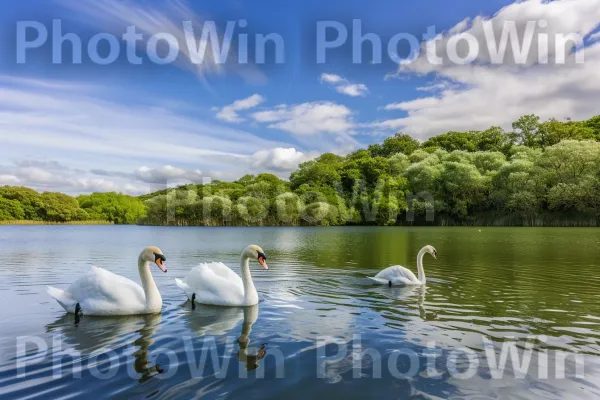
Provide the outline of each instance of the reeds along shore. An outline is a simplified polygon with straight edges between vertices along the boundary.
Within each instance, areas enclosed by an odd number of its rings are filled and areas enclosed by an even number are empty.
[[[112,222],[106,221],[74,221],[60,222],[44,221],[22,220],[12,220],[7,221],[0,221],[0,225],[112,225]]]

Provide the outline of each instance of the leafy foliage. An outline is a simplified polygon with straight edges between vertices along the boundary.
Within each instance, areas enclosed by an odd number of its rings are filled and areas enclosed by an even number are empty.
[[[77,198],[78,204],[88,215],[91,219],[98,220],[106,220],[116,224],[135,224],[146,216],[146,207],[142,201],[134,197],[129,196],[112,192],[106,193],[94,193],[90,195],[82,195]]]
[[[42,221],[60,223],[78,221],[108,221],[119,224],[134,224],[146,215],[146,206],[142,201],[134,197],[115,193],[96,193],[89,195],[83,195],[76,198],[61,193],[51,192],[39,193],[32,189],[21,187],[13,187],[5,186],[0,188],[0,220],[6,221],[19,220]]]

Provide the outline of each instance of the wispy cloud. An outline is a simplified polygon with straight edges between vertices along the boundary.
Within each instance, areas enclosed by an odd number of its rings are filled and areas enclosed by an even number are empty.
[[[258,170],[270,170],[276,172],[288,173],[296,169],[299,164],[317,157],[319,153],[315,152],[310,152],[306,153],[299,151],[294,148],[274,148],[272,149],[259,151],[253,154],[251,158],[251,163],[252,167]]]
[[[333,74],[323,73],[320,77],[321,83],[325,83],[330,85],[334,87],[339,93],[347,95],[353,97],[362,97],[366,96],[369,92],[368,88],[365,84],[359,83],[351,83],[344,78],[338,75]]]
[[[136,195],[162,188],[155,185],[147,185],[125,179],[109,179],[105,177],[99,178],[85,172],[68,167],[55,161],[41,162],[37,160],[21,160],[8,165],[0,165],[0,185],[22,185],[42,191],[59,191],[72,194],[84,193],[96,191],[106,192],[113,191]]]
[[[236,73],[250,83],[265,83],[268,78],[252,63],[237,63],[238,57],[233,47],[229,50],[227,63],[222,63],[214,57],[212,44],[208,37],[203,38],[201,34],[205,20],[195,13],[185,0],[172,0],[155,3],[135,3],[130,1],[108,0],[56,0],[63,6],[80,14],[85,21],[120,36],[125,33],[128,26],[135,26],[136,31],[145,35],[141,45],[151,36],[159,33],[172,35],[179,43],[180,56],[174,65],[194,73],[208,86],[207,75],[222,75],[227,69]],[[184,21],[189,22],[193,28],[195,49],[190,49],[183,25]],[[202,63],[194,63],[194,52],[199,48],[205,48],[206,52]],[[219,43],[223,43],[223,34],[219,32],[217,39]]]
[[[258,112],[251,115],[254,120],[261,123],[267,123],[269,128],[278,129],[298,135],[315,135],[320,133],[349,134],[353,132],[355,125],[352,119],[352,111],[345,106],[331,102],[309,102],[295,105],[280,105],[273,108]]]
[[[151,167],[143,166],[130,173],[126,172],[98,169],[93,169],[89,171],[92,173],[101,176],[127,178],[150,184],[165,184],[175,180],[183,180],[197,183],[201,183],[204,176],[200,170],[187,170],[182,168],[178,168],[170,165],[163,165],[165,166]]]
[[[176,111],[159,105],[125,105],[101,99],[84,89],[76,93],[55,90],[49,91],[41,86],[36,88],[18,88],[0,87],[0,113],[3,126],[0,136],[8,143],[31,145],[35,147],[48,147],[60,150],[73,150],[96,154],[109,154],[169,161],[177,154],[178,160],[193,161],[200,157],[220,156],[239,157],[253,148],[261,148],[269,142],[247,132],[209,123],[180,114]]]
[[[320,77],[320,81],[325,83],[332,84],[341,84],[346,82],[346,80],[340,76],[335,74],[323,73]]]
[[[77,90],[59,81],[29,81],[23,84],[4,76],[0,85],[0,138],[5,156],[0,165],[0,174],[3,182],[22,184],[46,190],[63,190],[67,192],[80,192],[103,188],[107,190],[126,190],[133,193],[153,189],[153,185],[168,179],[196,179],[200,173],[215,178],[240,176],[250,167],[253,155],[260,150],[290,146],[285,142],[265,139],[245,131],[207,122],[201,118],[194,118],[167,105],[153,104],[126,105],[114,102],[104,96],[119,97],[119,92],[98,91],[92,86],[86,85]],[[30,160],[49,160],[44,165]],[[252,101],[243,101],[241,106],[248,107]],[[114,171],[110,174],[103,174],[99,171]]]
[[[427,97],[404,102],[388,104],[383,108],[388,111],[395,110],[409,111],[422,109],[427,107],[431,107],[437,105],[441,100],[435,97]]]
[[[457,89],[458,85],[455,83],[446,80],[442,80],[442,81],[431,83],[424,86],[417,87],[416,89],[417,91],[428,92],[438,92],[450,89]]]
[[[227,122],[236,123],[240,123],[246,120],[238,114],[238,111],[246,110],[254,108],[267,100],[264,97],[258,94],[255,94],[247,98],[234,101],[233,103],[222,108],[216,108],[213,110],[218,111],[216,115],[217,118]]]

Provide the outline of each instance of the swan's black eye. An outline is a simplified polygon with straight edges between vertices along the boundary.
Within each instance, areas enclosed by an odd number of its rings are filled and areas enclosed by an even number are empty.
[[[154,253],[155,257],[155,262],[159,260],[159,259],[163,261],[164,262],[166,261],[166,257],[164,255],[156,253]]]
[[[258,259],[262,259],[261,258],[265,260],[266,262],[267,258],[266,255],[264,253],[260,252],[258,252]]]

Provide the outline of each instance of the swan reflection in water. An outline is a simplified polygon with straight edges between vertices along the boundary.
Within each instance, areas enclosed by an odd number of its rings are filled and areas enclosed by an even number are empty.
[[[419,310],[419,317],[424,321],[431,321],[440,319],[436,311],[428,312],[424,306],[427,287],[423,285],[424,286],[410,286],[386,288],[377,288],[376,292],[390,299],[394,300],[401,301],[410,308],[415,302]]]
[[[258,350],[249,347],[251,330],[258,317],[259,309],[258,305],[243,307],[228,307],[204,305],[197,304],[195,309],[191,311],[191,302],[187,301],[181,306],[186,310],[185,314],[187,326],[199,336],[212,335],[210,336],[223,335],[233,333],[239,322],[243,320],[241,333],[237,341],[239,348],[238,355],[239,362],[245,364],[247,372],[255,370],[259,367],[259,361],[263,359],[266,355],[266,344],[262,344]]]
[[[252,326],[257,319],[258,315],[258,305],[247,307],[244,308],[244,320],[240,337],[238,339],[240,349],[238,353],[238,359],[241,363],[245,363],[247,372],[255,370],[259,367],[259,361],[265,357],[267,344],[263,343],[260,348],[256,352],[256,354],[248,354],[253,352],[251,348],[249,352],[248,346],[250,343],[250,335]]]
[[[63,347],[69,347],[80,353],[83,359],[96,351],[108,349],[118,352],[130,344],[137,348],[132,354],[134,358],[133,367],[135,372],[141,375],[138,379],[141,384],[162,371],[159,364],[150,365],[149,358],[150,354],[149,347],[154,343],[153,336],[160,325],[162,318],[162,314],[154,314],[135,316],[111,317],[83,317],[77,324],[73,323],[76,316],[67,314],[54,322],[46,326],[47,332],[63,335]]]

